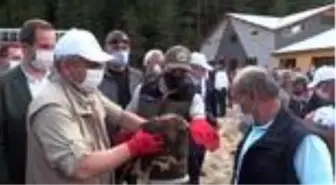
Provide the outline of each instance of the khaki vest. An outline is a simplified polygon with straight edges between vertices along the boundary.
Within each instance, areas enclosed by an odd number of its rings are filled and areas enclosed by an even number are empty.
[[[152,118],[152,117],[170,113],[174,113],[181,116],[186,119],[189,117],[189,110],[191,102],[189,101],[173,101],[169,99],[164,100],[152,99],[145,96],[147,95],[140,94],[139,101],[138,114],[146,118]],[[168,180],[182,178],[186,176],[188,169],[187,170],[188,162],[189,142],[188,137],[182,136],[177,136],[183,140],[176,144],[174,152],[168,154],[178,159],[181,163],[175,166],[170,167],[168,171],[162,171],[157,167],[155,167],[151,170],[149,179],[154,180]],[[144,160],[143,163],[147,163]]]
[[[41,144],[39,139],[31,127],[33,123],[34,116],[44,108],[49,105],[55,104],[62,107],[66,112],[70,112],[70,115],[73,115],[72,120],[78,123],[84,138],[86,140],[91,144],[92,151],[103,150],[107,149],[110,144],[107,135],[104,120],[106,114],[98,93],[93,95],[92,94],[91,106],[83,107],[77,100],[75,90],[70,88],[70,86],[61,85],[60,81],[57,81],[50,84],[48,88],[44,91],[30,105],[27,118],[27,160],[26,179],[26,183],[31,184],[41,184],[39,183],[48,184],[81,184],[85,183],[96,184],[103,184],[112,183],[112,173],[106,173],[85,181],[81,181],[69,178],[62,173],[57,169],[53,168],[48,161],[45,154],[44,149]]]
[[[167,99],[168,100],[154,99],[147,99],[145,95],[141,95],[140,94],[137,114],[146,118],[150,118],[156,116],[169,113],[174,113],[181,116],[186,119],[188,119],[189,115],[189,110],[191,102],[189,101],[175,101]]]

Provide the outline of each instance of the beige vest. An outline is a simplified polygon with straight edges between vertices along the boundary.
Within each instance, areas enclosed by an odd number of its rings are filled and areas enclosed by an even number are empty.
[[[67,183],[76,184],[82,184],[86,183],[93,184],[108,184],[113,183],[112,173],[106,173],[86,181],[79,181],[68,177],[50,165],[47,159],[39,139],[35,133],[31,128],[33,117],[45,107],[49,105],[56,104],[72,115],[73,115],[72,120],[79,124],[84,138],[86,140],[91,144],[92,151],[104,150],[109,147],[110,143],[107,136],[104,120],[106,114],[102,102],[99,97],[99,93],[92,95],[90,106],[84,106],[78,98],[79,92],[68,86],[63,85],[58,81],[52,83],[42,92],[40,96],[35,99],[30,105],[27,118],[27,158],[26,181],[27,184],[69,184]]]

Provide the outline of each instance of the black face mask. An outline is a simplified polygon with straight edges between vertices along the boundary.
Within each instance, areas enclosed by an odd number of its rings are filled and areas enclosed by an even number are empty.
[[[298,91],[293,91],[293,94],[297,96],[301,96],[303,93],[304,92]]]
[[[193,84],[192,81],[192,79],[186,74],[180,75],[182,76],[175,76],[169,73],[165,74],[164,75],[165,83],[169,89],[180,89],[186,86],[188,86],[188,84]]]

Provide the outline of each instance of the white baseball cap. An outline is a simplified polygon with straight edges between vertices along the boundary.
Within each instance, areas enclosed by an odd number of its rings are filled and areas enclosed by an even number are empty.
[[[103,51],[97,40],[93,34],[89,31],[81,29],[72,28],[72,29],[68,31],[60,38],[55,47],[55,57],[57,58],[59,57],[75,55],[80,56],[88,60],[93,62],[104,63],[113,60],[114,58],[110,55]]]
[[[194,65],[199,66],[209,71],[213,70],[212,65],[211,67],[208,63],[205,55],[201,53],[197,52],[193,52],[191,55],[191,59],[190,63]]]
[[[313,78],[313,80],[308,86],[309,88],[313,88],[322,82],[331,80],[335,80],[335,72],[336,72],[334,67],[328,66],[323,66],[319,68],[315,71]]]

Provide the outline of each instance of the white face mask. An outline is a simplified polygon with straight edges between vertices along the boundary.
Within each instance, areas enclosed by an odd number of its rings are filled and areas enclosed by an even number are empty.
[[[154,65],[152,70],[154,74],[161,74],[162,72],[162,67],[161,69],[160,65],[156,64],[157,65]]]
[[[91,93],[97,90],[98,86],[99,86],[103,79],[104,74],[104,70],[102,69],[87,69],[86,74],[86,76],[84,80],[80,85],[79,83],[79,88],[86,92],[87,93]]]
[[[20,64],[22,62],[19,60],[11,60],[10,63],[10,67],[11,69],[14,68]]]
[[[51,50],[45,50],[39,49],[41,50],[36,50],[35,60],[32,61],[32,65],[36,68],[40,70],[48,70],[53,66],[54,58],[54,52]]]
[[[200,79],[196,77],[193,75],[190,76],[195,85],[201,85],[202,83],[202,79]]]
[[[112,56],[116,57],[114,58],[116,59],[112,61],[112,64],[116,66],[117,67],[126,67],[124,66],[128,65],[129,61],[129,53],[131,53],[127,50],[125,51],[121,51],[112,53]]]

